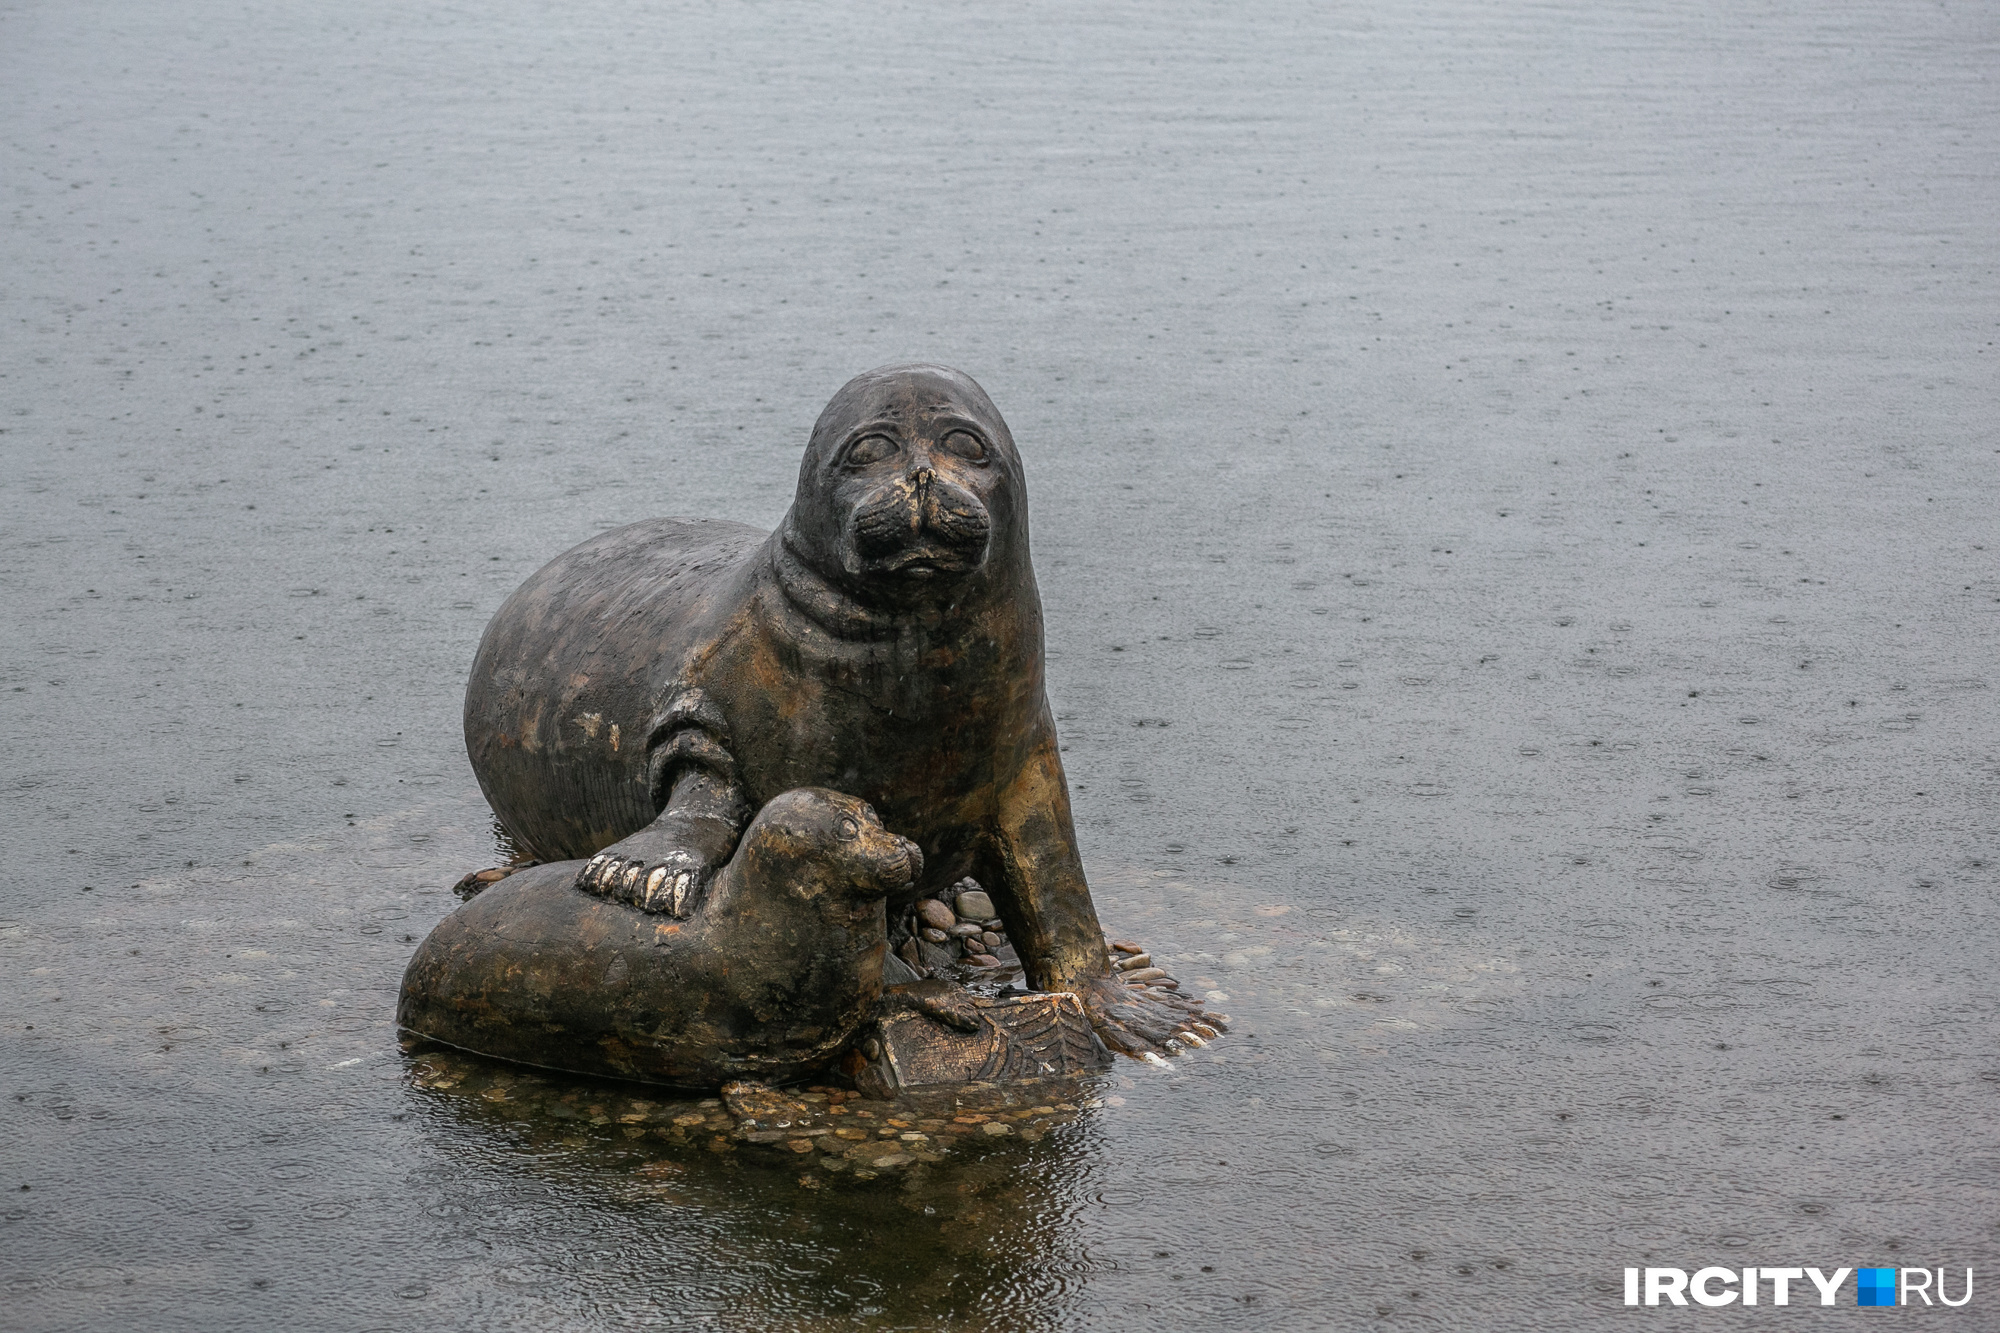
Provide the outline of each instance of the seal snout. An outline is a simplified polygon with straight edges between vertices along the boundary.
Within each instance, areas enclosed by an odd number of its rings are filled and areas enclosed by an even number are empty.
[[[856,801],[854,810],[846,816],[856,831],[849,844],[861,865],[866,897],[898,892],[916,882],[922,874],[925,856],[917,843],[887,830],[872,806]]]
[[[977,496],[926,466],[881,487],[855,507],[849,522],[853,545],[868,566],[882,571],[919,575],[968,572],[983,563],[993,523],[987,508]]]
[[[919,879],[923,871],[924,858],[920,847],[912,841],[883,830],[881,836],[887,846],[881,858],[879,881],[884,889],[891,892],[909,887]]]

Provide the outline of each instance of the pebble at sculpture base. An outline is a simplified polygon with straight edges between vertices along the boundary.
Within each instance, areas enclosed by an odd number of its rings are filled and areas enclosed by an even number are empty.
[[[991,969],[1010,951],[1033,991],[1070,994],[1102,1042],[1127,1054],[1153,1056],[1200,1043],[1222,1026],[1154,968],[1144,977],[1113,969],[1083,875],[1044,677],[1041,610],[1029,559],[1025,483],[1010,432],[984,391],[962,372],[923,364],[870,371],[843,387],[820,416],[807,447],[792,508],[773,534],[715,520],[656,519],[608,532],[556,558],[512,595],[487,626],[467,690],[465,721],[470,759],[489,802],[522,854],[548,861],[590,857],[575,877],[578,890],[652,919],[661,931],[701,916],[752,812],[778,793],[807,785],[853,793],[923,849],[926,878],[888,895],[891,918],[902,922],[914,901],[974,875],[980,886],[961,901],[991,918],[956,922],[946,949],[914,921],[900,957],[914,980],[952,959]],[[496,937],[487,944],[487,964],[528,986],[541,964],[527,946]],[[405,1008],[439,1014],[469,994],[429,995],[415,967]],[[579,976],[575,1007],[612,1003],[610,991]],[[536,868],[536,885],[560,874]]]

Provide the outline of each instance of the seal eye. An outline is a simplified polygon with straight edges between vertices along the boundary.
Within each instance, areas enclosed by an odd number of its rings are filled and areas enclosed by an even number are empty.
[[[838,837],[843,841],[851,841],[857,838],[860,830],[857,822],[850,817],[842,817],[838,827]]]
[[[968,431],[962,430],[954,430],[947,435],[943,442],[945,449],[956,456],[970,461],[981,462],[986,461],[987,451],[985,443],[979,437]]]
[[[899,450],[896,442],[884,435],[872,434],[862,438],[849,447],[844,461],[850,465],[863,466],[882,461],[893,456]]]

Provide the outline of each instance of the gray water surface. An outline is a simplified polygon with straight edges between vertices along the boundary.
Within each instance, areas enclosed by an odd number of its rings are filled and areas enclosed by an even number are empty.
[[[1792,3],[925,5],[67,3],[0,4],[0,700],[0,1000],[0,1326],[33,1330],[447,1328],[1590,1329],[1618,1320],[1625,1265],[1950,1265],[2000,1277],[2000,1034],[1995,1034],[2000,768],[1996,382],[2000,21],[1989,6]],[[665,512],[775,522],[818,407],[854,371],[912,357],[964,366],[1007,413],[1028,466],[1052,680],[1086,860],[1102,915],[1238,1020],[1228,1039],[1161,1072],[1125,1063],[1070,1126],[891,1181],[826,1180],[663,1141],[624,1089],[428,1074],[396,1045],[394,987],[457,876],[500,855],[457,733],[462,680],[484,620],[534,567],[598,529]],[[1732,1308],[1683,1318],[1837,1319]],[[1993,1326],[1986,1287],[1960,1316]]]

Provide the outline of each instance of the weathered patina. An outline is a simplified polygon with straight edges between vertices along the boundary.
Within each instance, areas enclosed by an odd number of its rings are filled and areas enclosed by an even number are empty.
[[[927,877],[891,902],[895,907],[969,874],[987,888],[1033,987],[1076,994],[1105,1042],[1132,1055],[1167,1050],[1205,1016],[1171,990],[1129,987],[1112,972],[1078,852],[1053,718],[1045,695],[1042,613],[1030,560],[1026,493],[1020,460],[1007,426],[983,390],[962,372],[915,364],[869,371],[843,386],[819,417],[805,453],[792,506],[774,533],[716,520],[660,518],[613,530],[562,554],[527,581],[498,611],[480,644],[466,698],[465,729],[474,770],[491,805],[523,853],[547,861],[590,856],[580,886],[670,920],[698,911],[752,811],[789,788],[819,785],[863,797],[924,850]]]
[[[408,1030],[472,1051],[543,1067],[693,1088],[713,1088],[731,1080],[783,1082],[816,1073],[842,1054],[879,999],[886,948],[885,894],[908,888],[923,866],[917,846],[886,831],[873,811],[852,796],[815,788],[781,793],[762,809],[699,904],[682,917],[652,913],[581,891],[575,885],[580,862],[532,866],[487,889],[441,922],[419,948],[404,977],[397,1021]]]

